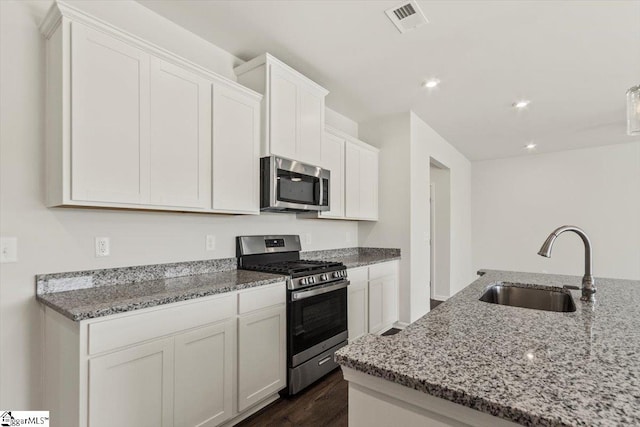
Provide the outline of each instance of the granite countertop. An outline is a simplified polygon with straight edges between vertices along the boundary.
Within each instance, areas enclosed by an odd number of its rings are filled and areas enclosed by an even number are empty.
[[[387,337],[366,335],[336,353],[336,360],[342,365],[444,399],[524,425],[569,426],[640,425],[640,281],[596,278],[597,291],[595,304],[580,302],[580,291],[571,291],[578,310],[569,314],[506,306],[481,302],[479,298],[487,286],[495,282],[510,282],[548,286],[581,285],[581,277],[485,270],[483,275],[466,288],[396,335]]]
[[[241,270],[230,270],[210,273],[160,279],[124,284],[107,285],[89,288],[37,294],[37,300],[48,306],[74,321],[78,321],[125,312],[217,294],[284,281],[285,276]]]
[[[36,275],[36,296],[37,300],[73,320],[78,321],[166,304],[283,281],[286,276],[242,270],[236,270],[237,258],[225,258],[197,261],[193,261],[59,273]],[[303,258],[344,262],[350,268],[400,258],[400,249],[356,248],[325,250],[300,253]]]
[[[319,259],[344,263],[347,268],[355,268],[374,264],[389,261],[400,259],[401,255],[400,249],[386,248],[372,248],[361,247],[357,248],[350,248],[331,250],[327,250],[311,252],[305,252],[301,253],[301,258],[306,259]]]

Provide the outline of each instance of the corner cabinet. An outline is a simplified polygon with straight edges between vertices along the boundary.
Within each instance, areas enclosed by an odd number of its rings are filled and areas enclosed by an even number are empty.
[[[318,166],[321,162],[324,127],[325,99],[328,91],[271,55],[267,53],[248,61],[235,69],[238,82],[264,95],[262,112],[263,116],[262,122],[263,126],[261,156],[275,155]]]
[[[286,381],[285,303],[286,285],[282,282],[275,284],[76,322],[46,307],[44,311],[45,334],[44,405],[51,411],[52,425],[75,427],[113,426],[114,414],[128,426],[214,427],[226,423],[233,423],[274,400]]]
[[[398,261],[391,261],[348,270],[348,276],[351,282],[348,295],[348,318],[349,340],[351,341],[367,333],[381,333],[392,327],[399,319],[398,314],[399,270]]]
[[[47,205],[232,213],[259,213],[259,179],[260,109],[261,95],[116,28],[96,20],[65,3],[54,3],[41,29],[46,37],[47,90],[46,111],[47,118],[46,143]]]

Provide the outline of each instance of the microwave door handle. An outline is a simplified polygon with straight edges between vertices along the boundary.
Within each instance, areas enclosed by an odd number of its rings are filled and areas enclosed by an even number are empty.
[[[323,188],[324,184],[324,181],[322,177],[319,177],[319,193],[320,191],[319,198],[319,206],[323,206],[324,202],[323,198],[324,194]]]

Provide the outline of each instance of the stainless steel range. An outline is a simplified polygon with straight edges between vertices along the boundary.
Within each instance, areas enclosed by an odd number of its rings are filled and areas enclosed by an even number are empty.
[[[288,374],[286,394],[295,394],[339,366],[333,360],[335,351],[347,344],[347,288],[348,284],[346,268],[342,263],[332,262],[300,260],[301,243],[298,235],[275,235],[271,236],[237,236],[238,268],[277,274],[287,275],[287,344]]]

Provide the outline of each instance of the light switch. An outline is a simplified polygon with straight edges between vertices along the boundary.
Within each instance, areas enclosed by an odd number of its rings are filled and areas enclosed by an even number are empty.
[[[0,240],[0,263],[14,263],[18,261],[17,254],[17,237],[2,237]]]
[[[305,241],[306,245],[311,245],[312,243],[312,238],[311,233],[306,233],[305,236]]]

